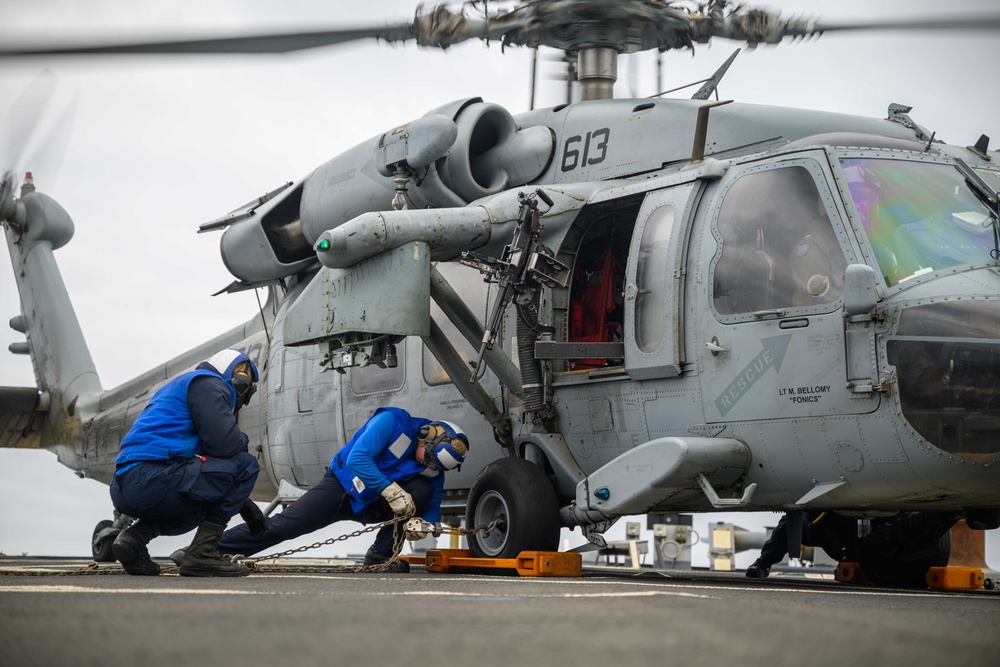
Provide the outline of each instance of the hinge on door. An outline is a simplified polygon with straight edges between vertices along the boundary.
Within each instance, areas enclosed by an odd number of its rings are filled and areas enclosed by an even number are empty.
[[[879,382],[875,383],[869,379],[848,381],[846,384],[847,389],[858,398],[869,397],[876,393],[881,393],[888,394],[889,390],[889,381],[884,378],[880,378]]]
[[[886,312],[883,310],[877,310],[877,311],[855,315],[844,315],[845,319],[848,324],[861,324],[874,321],[880,323],[880,324],[885,322],[887,318]]]

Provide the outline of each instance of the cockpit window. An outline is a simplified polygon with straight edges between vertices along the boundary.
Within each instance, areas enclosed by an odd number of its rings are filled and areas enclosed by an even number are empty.
[[[887,345],[888,363],[895,368],[903,416],[927,441],[946,452],[969,460],[985,462],[1000,454],[1000,440],[997,435],[1000,424],[1000,302],[993,300],[964,300],[914,306],[900,311],[896,335],[890,338]]]
[[[835,234],[815,181],[809,170],[801,166],[785,166],[746,174],[737,180],[726,193],[719,213],[718,232],[722,240],[721,253],[714,271],[713,289],[715,306],[720,314],[753,313],[802,306],[831,303],[841,298],[846,260]]]
[[[951,267],[990,260],[995,247],[994,227],[996,218],[968,185],[964,176],[956,166],[946,164],[873,158],[844,158],[840,160],[857,213],[870,242],[886,284],[890,287],[923,274]]]

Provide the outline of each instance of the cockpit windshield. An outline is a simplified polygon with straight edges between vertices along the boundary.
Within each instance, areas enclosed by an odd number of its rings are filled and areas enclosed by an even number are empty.
[[[958,167],[948,164],[877,158],[842,158],[840,162],[849,186],[850,194],[887,285],[891,287],[920,275],[951,267],[990,260],[996,256],[996,215],[979,199]]]

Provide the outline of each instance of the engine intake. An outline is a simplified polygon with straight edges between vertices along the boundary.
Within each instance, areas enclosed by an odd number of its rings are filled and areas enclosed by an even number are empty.
[[[554,133],[548,127],[518,128],[512,115],[500,105],[479,102],[465,107],[454,118],[459,132],[457,138],[449,154],[437,162],[437,168],[445,185],[456,194],[468,202],[514,187],[526,184],[537,178],[548,168],[554,153]]]

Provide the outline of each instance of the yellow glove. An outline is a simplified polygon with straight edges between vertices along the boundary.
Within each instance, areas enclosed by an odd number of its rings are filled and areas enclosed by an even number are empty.
[[[415,505],[410,494],[401,488],[397,483],[393,482],[381,491],[381,495],[388,503],[394,514],[407,516],[413,514],[415,510]]]
[[[416,516],[407,521],[404,527],[405,536],[407,540],[415,541],[425,538],[433,529],[433,525]]]

